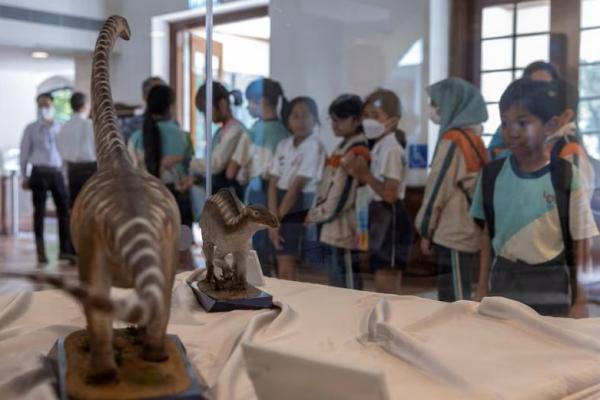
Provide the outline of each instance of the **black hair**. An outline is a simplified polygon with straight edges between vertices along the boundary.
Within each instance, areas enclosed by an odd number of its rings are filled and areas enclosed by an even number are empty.
[[[533,62],[527,66],[523,72],[523,78],[530,78],[535,72],[540,71],[545,71],[551,75],[553,81],[559,80],[559,75],[557,70],[555,66],[551,63],[540,60]]]
[[[51,93],[47,92],[42,93],[38,94],[36,98],[36,102],[43,98],[47,98],[51,100],[52,101],[54,101],[54,99]]]
[[[499,106],[501,114],[514,105],[518,105],[524,107],[532,114],[540,119],[545,123],[554,117],[560,116],[564,111],[566,107],[561,85],[556,82],[544,82],[521,78],[511,83],[501,97]]]
[[[289,106],[288,100],[286,98],[282,87],[280,83],[272,79],[266,78],[262,78],[252,81],[247,87],[245,91],[245,97],[250,101],[258,101],[263,98],[272,106],[276,108],[279,103],[280,98],[281,100],[281,119],[283,120]]]
[[[317,104],[313,98],[306,96],[299,96],[290,101],[288,105],[287,110],[285,110],[285,114],[282,119],[285,126],[289,128],[289,119],[292,113],[294,107],[298,104],[304,104],[308,110],[315,120],[317,124],[320,124],[318,109]]]
[[[161,137],[157,121],[170,118],[170,109],[175,99],[174,92],[169,86],[163,85],[156,85],[149,91],[147,102],[147,107],[144,116],[142,132],[143,136],[144,156],[146,167],[149,173],[157,177],[160,175],[160,168],[162,157],[162,148]]]
[[[153,86],[158,85],[156,84],[162,85],[166,85],[165,81],[160,77],[158,76],[153,76],[146,78],[142,83],[142,94],[144,99],[148,99],[149,93]]]
[[[241,106],[243,102],[242,93],[238,90],[228,91],[222,83],[214,81],[213,84],[213,90],[212,94],[213,102],[213,107],[216,107],[222,99],[227,99],[228,104],[232,104],[236,106]],[[204,112],[204,103],[206,95],[206,84],[203,84],[198,90],[196,94],[195,101],[196,108],[200,111]]]
[[[70,104],[73,111],[74,112],[79,112],[85,105],[87,101],[86,95],[80,92],[74,92],[70,99]]]
[[[328,112],[330,116],[334,116],[340,118],[346,118],[350,117],[361,118],[363,109],[363,102],[360,96],[353,94],[343,94],[338,97],[330,104]]]

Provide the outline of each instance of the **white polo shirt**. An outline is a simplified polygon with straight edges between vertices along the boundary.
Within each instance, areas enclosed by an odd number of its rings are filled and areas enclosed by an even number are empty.
[[[295,177],[299,176],[304,177],[309,179],[303,189],[303,193],[315,193],[317,184],[320,180],[325,158],[324,148],[314,133],[301,142],[298,146],[294,146],[294,137],[287,138],[281,141],[278,145],[269,170],[270,174],[279,178],[277,185],[278,189],[285,190],[289,189]]]
[[[406,153],[404,149],[398,142],[393,133],[389,133],[378,140],[371,151],[371,161],[370,170],[373,176],[378,180],[383,182],[385,178],[396,180],[399,184],[398,191],[398,195],[399,199],[404,199],[406,188],[406,176],[408,171]],[[377,201],[382,201],[382,198],[369,186],[369,193],[372,200]]]

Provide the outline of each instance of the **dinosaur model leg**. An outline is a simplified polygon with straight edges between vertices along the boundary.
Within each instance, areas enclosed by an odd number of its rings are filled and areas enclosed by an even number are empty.
[[[161,246],[161,264],[165,272],[164,301],[159,313],[153,316],[145,330],[144,345],[142,354],[142,358],[147,361],[159,362],[167,359],[168,355],[165,348],[166,333],[170,312],[171,298],[172,296],[171,291],[173,284],[174,275],[170,271],[174,271],[177,265],[178,255],[178,250],[174,244],[164,240]]]
[[[94,385],[113,381],[117,379],[117,366],[115,360],[113,346],[113,338],[112,317],[108,314],[100,312],[84,304],[84,310],[87,322],[87,328],[91,355],[86,380]],[[95,247],[94,242],[90,240],[80,247],[79,269],[81,281],[93,287],[95,293],[108,297],[110,293],[111,281],[109,267],[102,261],[107,257]]]
[[[214,263],[213,265],[214,259],[214,244],[210,242],[205,240],[203,243],[203,250],[206,260],[206,266],[207,272],[205,280],[206,282],[211,283],[214,279]]]
[[[235,276],[236,285],[241,289],[246,289],[246,274],[248,251],[244,250],[240,251],[233,252],[233,261]]]

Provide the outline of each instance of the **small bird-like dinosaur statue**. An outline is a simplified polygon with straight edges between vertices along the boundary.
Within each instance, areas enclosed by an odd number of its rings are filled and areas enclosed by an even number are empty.
[[[244,205],[230,189],[222,189],[207,199],[200,218],[200,225],[203,242],[203,251],[206,258],[207,273],[205,281],[211,284],[214,290],[242,290],[246,288],[246,262],[251,245],[251,239],[254,233],[260,230],[268,228],[275,228],[279,226],[279,221],[268,209],[260,205]],[[233,254],[233,266],[229,266],[225,259],[228,254]],[[223,271],[221,277],[217,277],[214,270],[215,265]]]

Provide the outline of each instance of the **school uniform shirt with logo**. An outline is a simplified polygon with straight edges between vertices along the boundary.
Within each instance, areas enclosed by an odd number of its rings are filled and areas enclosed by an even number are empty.
[[[250,131],[250,135],[242,135],[231,159],[243,168],[247,170],[250,178],[255,178],[268,179],[270,165],[277,146],[282,140],[289,137],[290,133],[284,125],[278,120],[257,121]]]
[[[493,199],[495,232],[492,244],[495,255],[514,261],[520,261],[530,264],[539,264],[555,259],[564,251],[564,243],[550,170],[550,164],[538,171],[530,173],[523,172],[519,170],[513,157],[509,156],[508,160],[504,164],[496,180]],[[569,230],[574,241],[592,238],[598,234],[584,186],[577,168],[573,165],[573,176],[571,184],[569,211]],[[485,220],[484,204],[480,178],[474,197],[470,213],[474,219]]]
[[[405,151],[399,143],[393,134],[387,134],[378,140],[371,151],[371,162],[370,169],[371,173],[377,180],[382,181],[386,178],[395,180],[399,183],[398,192],[399,199],[404,199],[405,195],[406,187],[407,163]],[[369,185],[369,196],[372,201],[382,201],[382,199]]]
[[[242,136],[246,134],[246,129],[240,122],[235,119],[231,119],[215,133],[212,143],[212,174],[216,175],[224,172]],[[206,163],[205,159],[193,159],[190,164],[190,170],[195,173],[204,174],[206,169]]]
[[[294,138],[292,137],[283,140],[278,145],[270,167],[270,175],[278,177],[277,188],[281,190],[288,190],[294,179],[298,176],[309,179],[301,192],[306,193],[316,193],[317,182],[321,179],[321,174],[325,156],[323,148],[318,138],[314,134],[304,139],[297,147],[294,143]]]

